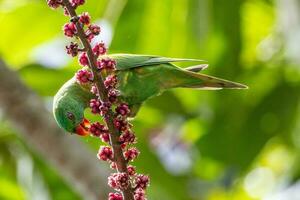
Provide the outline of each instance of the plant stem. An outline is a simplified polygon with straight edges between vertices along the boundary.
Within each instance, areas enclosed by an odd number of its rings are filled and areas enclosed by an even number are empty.
[[[83,28],[79,22],[75,20],[75,24],[77,29],[77,35],[82,43],[83,46],[86,51],[89,62],[90,70],[91,68],[94,78],[94,82],[97,88],[99,93],[99,97],[102,102],[108,102],[108,93],[103,81],[103,76],[98,72],[97,65],[97,59],[94,54],[91,46],[89,42],[86,37],[86,35]],[[107,117],[105,117],[105,121],[110,132],[110,143],[112,147],[114,155],[114,160],[116,164],[118,172],[127,173],[128,175],[127,166],[127,162],[123,155],[123,151],[119,142],[119,131],[115,127],[113,121],[114,117],[111,109],[110,108],[107,114]],[[69,0],[63,0],[63,4],[72,18],[73,19],[79,19],[74,8],[70,3]],[[128,188],[122,191],[124,200],[134,200],[133,188],[131,184],[129,184]]]

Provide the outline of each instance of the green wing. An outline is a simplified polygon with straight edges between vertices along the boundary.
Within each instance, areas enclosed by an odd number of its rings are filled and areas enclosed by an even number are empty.
[[[195,59],[191,59],[171,58],[157,56],[147,55],[145,55],[125,54],[111,54],[113,55],[108,55],[112,58],[117,61],[117,69],[120,70],[124,70],[132,68],[136,68],[136,67],[153,65],[169,63],[176,62],[204,62],[206,61]]]

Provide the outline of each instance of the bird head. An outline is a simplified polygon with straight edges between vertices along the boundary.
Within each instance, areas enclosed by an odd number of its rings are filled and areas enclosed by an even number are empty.
[[[54,98],[53,109],[54,116],[56,121],[61,128],[68,132],[77,134],[83,136],[85,136],[89,134],[88,130],[90,126],[90,124],[88,120],[84,118],[84,107],[83,103],[75,99],[70,97],[67,95],[63,95],[58,98]]]

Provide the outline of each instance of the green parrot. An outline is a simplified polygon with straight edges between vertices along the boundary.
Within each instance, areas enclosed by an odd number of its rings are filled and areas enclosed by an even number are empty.
[[[131,112],[131,117],[134,117],[145,100],[158,95],[168,89],[181,87],[184,88],[207,89],[220,89],[224,88],[235,89],[246,89],[247,86],[237,83],[202,74],[196,73],[206,68],[209,65],[198,65],[182,69],[171,63],[176,62],[203,62],[203,60],[170,58],[156,56],[125,54],[114,54],[108,56],[116,61],[116,73],[118,80],[118,86],[117,88],[120,92],[120,97],[121,101],[125,102],[129,105]],[[88,135],[89,122],[84,117],[84,111],[89,105],[90,99],[94,97],[90,90],[91,85],[81,85],[77,83],[75,77],[73,77],[62,86],[54,97],[53,106],[53,111],[55,119],[60,127],[66,130],[67,132],[76,133],[80,135]]]

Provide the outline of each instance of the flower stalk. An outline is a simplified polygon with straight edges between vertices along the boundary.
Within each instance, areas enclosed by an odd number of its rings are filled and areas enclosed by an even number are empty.
[[[90,100],[90,105],[92,113],[103,116],[104,125],[99,122],[92,123],[89,130],[92,136],[100,138],[104,142],[108,143],[111,146],[101,146],[97,155],[98,159],[105,161],[110,163],[111,168],[117,170],[108,179],[108,185],[117,191],[117,193],[111,193],[107,196],[109,200],[146,200],[145,190],[149,183],[149,177],[141,174],[137,174],[134,166],[128,164],[138,156],[139,152],[136,148],[132,146],[136,141],[134,133],[131,129],[132,125],[128,122],[127,118],[130,112],[128,105],[118,99],[119,93],[117,89],[118,80],[116,74],[116,62],[105,54],[108,52],[103,41],[92,47],[91,42],[93,38],[101,32],[101,28],[97,25],[91,24],[91,18],[87,12],[77,16],[76,8],[84,4],[86,0],[47,0],[48,5],[54,9],[59,7],[63,7],[66,15],[70,17],[70,22],[65,24],[63,28],[65,36],[73,38],[74,37],[79,39],[82,47],[75,42],[71,42],[66,48],[67,53],[73,57],[79,56],[79,62],[84,68],[79,70],[76,74],[76,79],[79,84],[91,86],[91,92],[98,97]]]

